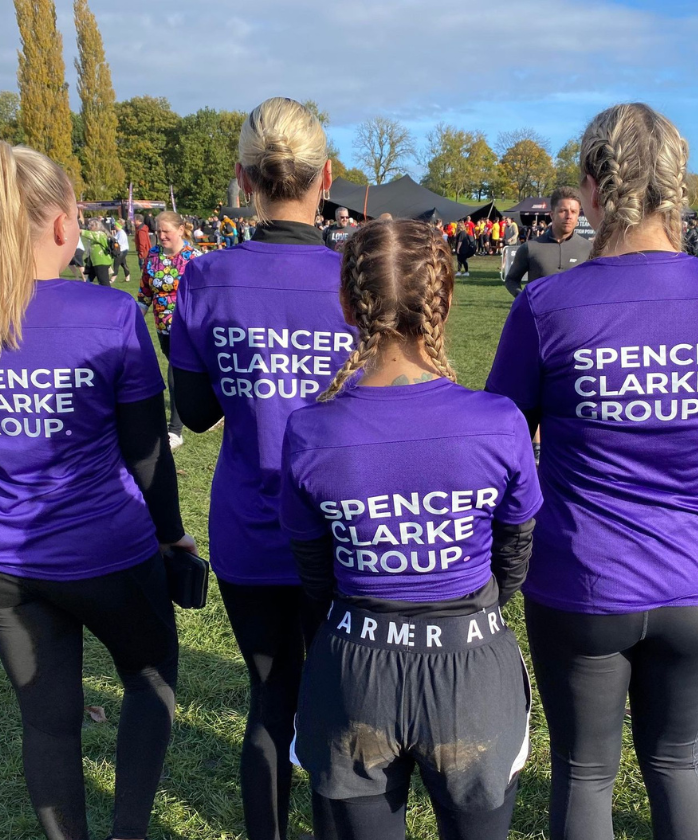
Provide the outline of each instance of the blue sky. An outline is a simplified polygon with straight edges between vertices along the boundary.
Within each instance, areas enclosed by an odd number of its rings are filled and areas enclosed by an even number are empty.
[[[90,0],[102,33],[118,99],[145,94],[168,97],[176,111],[185,114],[203,107],[249,110],[270,95],[316,100],[331,116],[330,134],[348,165],[353,164],[352,140],[356,124],[378,113],[405,121],[420,142],[439,120],[470,130],[483,130],[493,144],[500,131],[531,126],[550,140],[553,153],[570,137],[579,133],[594,114],[617,101],[645,101],[674,120],[693,148],[691,166],[698,170],[698,87],[697,78],[698,3],[679,0],[665,6],[656,0],[536,0],[530,3],[465,2],[444,5],[413,0],[276,0],[254,3],[226,0],[206,4],[190,0],[120,0]],[[0,89],[16,89],[18,34],[11,2],[4,0],[0,17]],[[71,0],[56,0],[73,108],[78,109],[73,60],[76,51]]]

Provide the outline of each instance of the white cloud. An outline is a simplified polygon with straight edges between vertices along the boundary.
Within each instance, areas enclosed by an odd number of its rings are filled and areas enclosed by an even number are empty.
[[[272,94],[314,99],[329,112],[336,130],[348,127],[376,112],[391,114],[418,126],[445,119],[492,131],[500,124],[552,123],[566,137],[570,113],[584,118],[617,99],[644,99],[680,110],[681,102],[697,94],[690,72],[698,30],[698,14],[686,12],[679,22],[658,11],[630,8],[615,0],[594,0],[582,4],[568,0],[538,0],[528,8],[520,4],[474,4],[438,5],[416,0],[276,0],[242,4],[237,0],[203,4],[182,0],[150,0],[145,7],[140,0],[123,0],[117,5],[91,0],[103,35],[117,95],[121,99],[145,93],[168,97],[177,111],[184,114],[205,106],[246,110]],[[0,30],[0,88],[15,88],[17,30],[10,2],[4,2]],[[70,0],[57,0],[73,103],[77,107],[72,59],[75,49]]]

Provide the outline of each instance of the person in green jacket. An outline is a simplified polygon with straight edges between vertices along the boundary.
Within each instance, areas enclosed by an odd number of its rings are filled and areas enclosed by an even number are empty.
[[[113,262],[109,247],[108,235],[104,226],[99,220],[91,219],[88,223],[88,229],[81,234],[84,239],[89,242],[89,253],[86,264],[86,276],[89,281],[96,279],[99,285],[110,287],[110,274]]]

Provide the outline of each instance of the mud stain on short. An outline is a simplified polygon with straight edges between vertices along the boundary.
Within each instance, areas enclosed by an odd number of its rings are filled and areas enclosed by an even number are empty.
[[[349,756],[355,763],[364,767],[369,770],[393,760],[397,757],[396,746],[385,730],[378,730],[367,724],[359,722],[353,722],[350,728],[343,732],[338,739],[340,749],[342,753]]]
[[[426,748],[417,747],[417,751],[437,772],[445,774],[456,772],[462,772],[471,768],[480,762],[481,758],[493,748],[493,741],[477,742],[468,742],[464,740],[459,740],[454,742],[439,744]]]

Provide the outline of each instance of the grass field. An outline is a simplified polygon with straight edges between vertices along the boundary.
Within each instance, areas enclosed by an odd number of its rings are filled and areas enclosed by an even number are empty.
[[[149,835],[152,840],[229,840],[245,837],[239,786],[238,766],[247,702],[247,684],[244,664],[236,647],[214,582],[208,606],[202,611],[178,611],[181,651],[177,717]],[[476,389],[483,386],[511,300],[498,277],[499,261],[494,258],[472,259],[470,278],[459,278],[449,329],[450,353],[463,385]],[[121,691],[111,660],[102,646],[86,633],[84,683],[86,703],[105,707],[107,723],[96,724],[85,715],[83,738],[88,806],[93,837],[100,840],[109,833],[114,776],[113,761]],[[41,836],[24,784],[21,759],[21,732],[17,705],[4,673],[0,671],[0,840],[40,840]],[[185,527],[196,537],[202,555],[207,556],[207,520],[210,483],[221,440],[220,430],[198,436],[185,431],[185,444],[176,454]],[[522,775],[519,797],[510,837],[519,840],[547,837],[547,802],[549,779],[546,726],[539,703],[536,699],[532,721],[532,755]],[[617,782],[614,809],[617,837],[626,840],[647,840],[651,837],[647,802],[626,726],[623,762]],[[429,804],[420,782],[416,779],[408,819],[408,838],[426,840],[437,836]],[[307,780],[301,771],[296,771],[289,834],[291,840],[311,829]],[[507,609],[507,617],[528,657],[523,625],[521,600],[519,595]],[[115,286],[136,295],[138,268],[132,255],[132,282],[126,285],[121,277]]]

